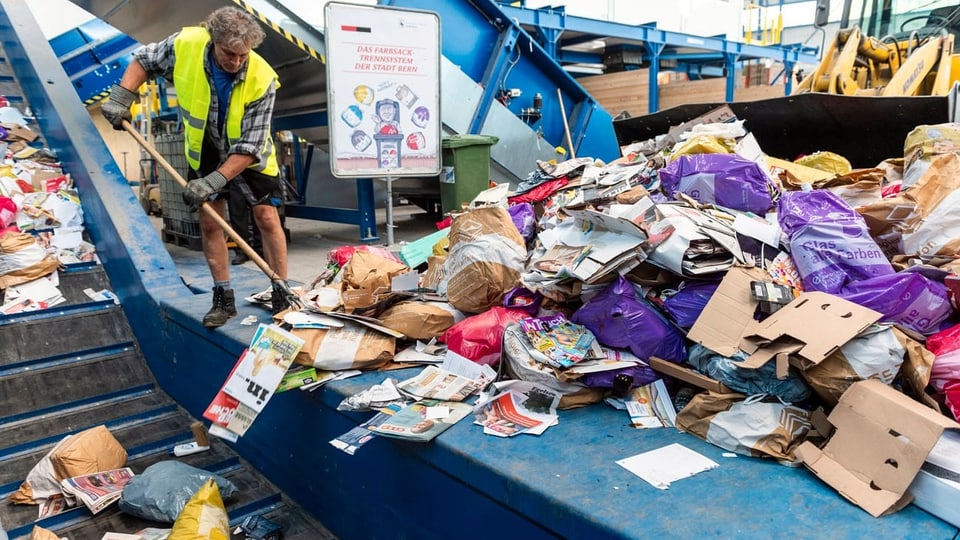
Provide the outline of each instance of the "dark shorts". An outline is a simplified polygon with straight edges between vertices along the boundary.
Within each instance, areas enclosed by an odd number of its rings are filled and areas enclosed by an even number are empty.
[[[269,205],[277,207],[282,206],[284,198],[280,177],[267,175],[248,169],[228,182],[227,186],[216,195],[213,200],[227,200],[229,196],[229,190],[239,190],[250,205]],[[188,170],[188,180],[199,178],[215,171],[219,164],[216,150],[211,151],[205,148],[201,156],[200,171]]]

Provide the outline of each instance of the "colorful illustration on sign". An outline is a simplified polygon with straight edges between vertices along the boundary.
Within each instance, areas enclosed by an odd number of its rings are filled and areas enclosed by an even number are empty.
[[[372,142],[372,140],[368,134],[361,130],[355,130],[351,136],[351,141],[354,148],[361,152],[365,150],[369,147]]]
[[[341,114],[341,119],[349,126],[353,128],[357,127],[361,122],[363,118],[363,113],[360,108],[355,105],[351,105],[344,110]]]
[[[418,106],[413,112],[411,116],[411,120],[417,127],[422,128],[426,127],[426,126],[429,121],[430,117],[430,113],[428,108],[424,106]]]
[[[331,2],[325,6],[325,25],[328,36],[328,107],[339,114],[341,120],[330,124],[331,171],[337,177],[392,176],[423,176],[440,174],[441,151],[440,112],[440,51],[439,18],[436,14],[395,8],[373,8]]]
[[[360,85],[354,88],[354,97],[359,103],[364,105],[368,105],[372,103],[374,99],[374,90],[368,86],[364,85]]]

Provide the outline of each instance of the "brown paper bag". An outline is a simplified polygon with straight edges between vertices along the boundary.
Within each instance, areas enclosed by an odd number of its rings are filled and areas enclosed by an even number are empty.
[[[739,454],[756,457],[770,457],[792,464],[798,462],[793,452],[804,441],[819,434],[813,429],[810,412],[781,402],[764,402],[748,400],[741,394],[719,394],[711,392],[705,392],[696,395],[685,408],[677,414],[676,423],[678,429],[688,432],[714,445]]]
[[[836,350],[820,363],[801,371],[802,376],[824,402],[831,407],[837,404],[842,394],[855,382],[868,379],[877,379],[887,385],[891,384],[899,371],[905,355],[905,349],[893,327],[872,327]]]
[[[952,210],[960,196],[960,156],[950,153],[934,157],[928,168],[912,188],[872,204],[858,207],[857,211],[864,217],[872,235],[889,258],[899,254],[929,257],[941,255],[950,257],[960,255],[960,221]]]
[[[358,250],[353,255],[341,271],[341,299],[343,303],[344,310],[349,313],[357,313],[367,316],[375,316],[388,306],[384,304],[392,294],[392,278],[410,271],[404,264],[384,258],[377,254]]]
[[[46,254],[33,235],[27,233],[7,232],[0,236],[0,268],[11,268],[13,269],[0,275],[0,289],[28,282],[50,274],[58,269],[60,265],[59,261],[54,257]]]
[[[376,369],[390,361],[395,353],[395,338],[357,324],[347,322],[342,328],[322,329],[293,328],[292,333],[306,341],[295,359],[296,363],[327,371],[336,371],[352,369]]]
[[[127,459],[127,452],[107,428],[103,425],[88,429],[69,438],[51,454],[51,463],[57,477],[62,480],[71,477],[116,469],[125,466]]]
[[[49,530],[36,525],[35,525],[30,534],[29,540],[61,540],[61,537]]]
[[[444,331],[455,323],[465,318],[464,314],[455,309],[452,305],[442,302],[407,301],[399,303],[387,309],[378,317],[383,326],[402,333],[408,338],[417,340],[426,341],[440,336]]]
[[[936,411],[944,412],[937,401],[933,397],[926,393],[926,389],[929,384],[931,371],[936,355],[929,350],[921,343],[894,327],[894,332],[906,352],[905,359],[901,367],[900,373],[903,383],[904,393],[925,404]]]
[[[454,307],[468,314],[480,313],[501,302],[504,294],[517,285],[527,257],[525,243],[507,211],[500,207],[484,207],[461,214],[453,220],[449,237],[451,242],[450,251],[445,263],[445,271],[447,282],[446,294],[449,301]]]

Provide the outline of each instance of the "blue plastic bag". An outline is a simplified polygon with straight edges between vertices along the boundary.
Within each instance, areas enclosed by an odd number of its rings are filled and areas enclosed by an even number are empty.
[[[222,498],[227,499],[235,493],[236,487],[230,480],[205,470],[197,468],[175,460],[165,460],[151,465],[140,474],[133,477],[124,488],[119,503],[120,510],[128,514],[148,520],[164,523],[173,523],[187,503],[206,481],[214,478]]]
[[[688,363],[698,371],[722,383],[731,389],[747,395],[766,394],[777,397],[788,403],[802,402],[811,396],[812,390],[803,378],[793,368],[789,369],[787,377],[781,380],[777,378],[775,361],[771,360],[759,368],[743,368],[733,364],[747,359],[748,355],[741,351],[729,358],[714,352],[699,344],[693,344],[690,348]]]
[[[686,348],[683,335],[652,305],[643,298],[638,298],[632,285],[622,275],[574,313],[570,320],[588,328],[603,346],[627,349],[644,361],[654,356],[673,362],[681,362],[686,359]]]
[[[678,292],[668,297],[664,302],[664,309],[673,321],[680,327],[686,329],[691,328],[702,312],[719,285],[719,282],[699,281],[687,281]]]

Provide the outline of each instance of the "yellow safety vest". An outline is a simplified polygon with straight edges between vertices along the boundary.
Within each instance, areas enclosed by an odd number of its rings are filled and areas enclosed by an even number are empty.
[[[187,161],[194,170],[199,170],[203,138],[210,107],[211,95],[210,83],[203,67],[207,45],[210,41],[209,33],[203,27],[184,27],[174,41],[175,63],[173,76],[180,111],[185,127],[185,147]],[[241,124],[246,105],[263,97],[272,83],[279,89],[278,76],[262,57],[251,51],[246,64],[246,72],[233,87],[226,116],[226,132],[228,144],[234,145],[241,137]],[[272,137],[268,134],[255,163],[248,168],[270,176],[279,175],[279,169]]]

